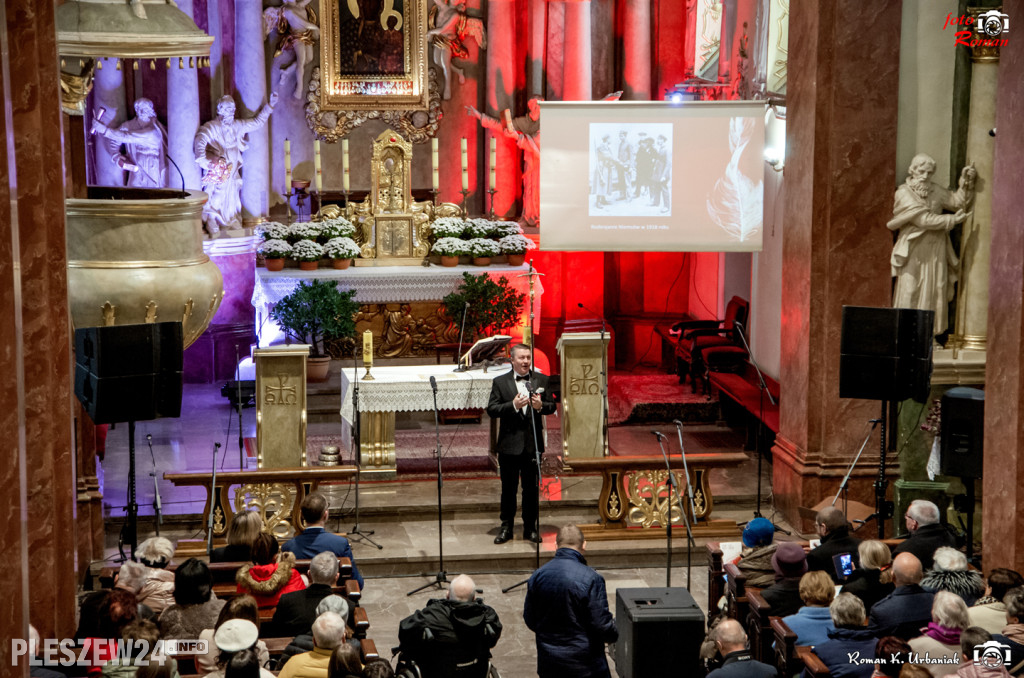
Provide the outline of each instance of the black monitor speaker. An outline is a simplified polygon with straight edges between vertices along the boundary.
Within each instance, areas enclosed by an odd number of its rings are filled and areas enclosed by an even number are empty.
[[[940,467],[942,474],[964,478],[982,478],[982,466],[984,417],[984,391],[975,388],[957,387],[946,391],[941,400],[940,449]]]
[[[648,588],[618,589],[616,593],[616,623],[620,632],[615,651],[616,671],[621,678],[642,678],[672,673],[672,667],[692,667],[698,665],[700,645],[704,636],[705,616],[686,588]]]
[[[179,321],[158,323],[83,328],[75,330],[75,393],[93,422],[99,424],[139,421],[180,416],[183,379],[183,348],[182,325]]]
[[[839,390],[840,397],[895,401],[911,398],[924,403],[929,394],[932,365],[932,352],[934,315],[932,311],[897,308],[879,308],[843,306]]]

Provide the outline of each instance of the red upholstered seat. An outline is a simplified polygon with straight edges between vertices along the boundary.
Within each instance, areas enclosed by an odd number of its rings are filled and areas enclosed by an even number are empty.
[[[676,350],[677,367],[680,383],[685,382],[687,374],[691,376],[692,388],[696,392],[699,383],[706,389],[704,354],[710,349],[720,346],[742,347],[743,343],[738,334],[746,324],[749,310],[749,302],[735,295],[727,304],[725,318],[718,320],[696,321],[684,321],[673,326],[673,330],[681,331],[681,336]]]

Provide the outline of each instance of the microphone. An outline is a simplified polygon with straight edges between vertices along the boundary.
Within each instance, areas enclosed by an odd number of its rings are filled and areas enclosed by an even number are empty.
[[[678,427],[682,427],[683,425],[681,421],[677,419],[673,420],[672,423]]]
[[[666,438],[666,436],[662,433],[656,430],[651,430],[650,432],[654,435],[660,440]]]
[[[438,389],[437,390],[437,385],[435,376],[431,375],[429,378],[430,384],[433,392],[436,393]]]
[[[148,443],[150,443],[151,445],[152,440],[152,436],[151,434],[147,434],[146,438]]]
[[[215,442],[215,449],[219,449],[221,446],[221,444],[219,442]]]

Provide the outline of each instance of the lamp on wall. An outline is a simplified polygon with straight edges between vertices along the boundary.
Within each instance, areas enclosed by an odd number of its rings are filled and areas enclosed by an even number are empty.
[[[765,124],[765,132],[764,155],[765,162],[775,171],[782,172],[785,165],[785,142],[786,132],[785,107],[770,103],[766,111]]]

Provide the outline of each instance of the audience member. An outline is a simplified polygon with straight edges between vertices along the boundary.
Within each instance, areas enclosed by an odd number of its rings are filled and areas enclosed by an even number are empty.
[[[241,567],[236,575],[237,589],[239,593],[249,593],[255,598],[260,608],[271,608],[276,606],[281,595],[304,589],[305,585],[299,572],[295,567],[295,554],[287,552],[280,553],[277,539],[270,534],[261,532],[252,543],[252,562]]]
[[[197,671],[200,675],[211,673],[216,670],[219,656],[214,640],[217,630],[226,622],[232,619],[243,619],[251,622],[256,626],[258,634],[260,626],[258,605],[253,597],[248,595],[241,595],[229,600],[222,608],[219,616],[214,626],[201,632],[197,638],[208,641],[208,650],[206,654],[196,654],[195,659]],[[258,640],[254,648],[259,660],[259,666],[266,666],[269,661],[269,654],[267,646],[263,640]]]
[[[777,548],[777,544],[773,544],[774,526],[767,518],[757,517],[748,522],[742,533],[742,542],[743,546],[740,557],[736,563],[738,568],[746,577],[746,586],[757,588],[765,588],[775,582],[775,572],[772,566],[772,558]]]
[[[346,643],[341,643],[334,651],[331,655],[328,667],[327,678],[361,678],[363,674],[360,655],[359,652],[350,645]]]
[[[747,636],[740,623],[732,619],[724,619],[715,630],[715,642],[723,659],[721,667],[709,673],[707,678],[777,678],[778,672],[775,667],[755,660],[747,648]]]
[[[377,659],[368,663],[363,667],[362,678],[394,678],[395,675],[394,670],[386,660],[381,659]],[[329,678],[334,677],[329,675]]]
[[[262,529],[262,520],[258,512],[248,510],[235,513],[229,525],[226,538],[228,543],[224,546],[213,549],[210,555],[210,562],[247,562],[251,560],[251,546]]]
[[[960,655],[961,633],[969,624],[967,607],[962,598],[948,591],[938,591],[934,596],[932,612],[932,620],[924,631],[923,635],[909,640],[909,644],[914,652],[922,656],[926,655],[932,659],[945,658],[953,663],[929,663],[929,668],[935,676],[951,675],[957,671]]]
[[[55,670],[42,666],[30,666],[29,678],[65,678],[65,674]],[[31,623],[29,626],[29,637],[30,647],[33,653],[33,658],[38,658],[41,648],[41,638],[39,632]]]
[[[538,675],[542,678],[564,678],[571,675],[607,678],[610,674],[605,655],[604,645],[618,640],[618,630],[609,609],[604,577],[586,565],[584,554],[586,544],[581,530],[576,525],[565,525],[559,531],[556,538],[557,549],[554,558],[535,571],[528,582],[524,608],[524,617],[527,627],[536,633]]]
[[[317,615],[316,608],[323,599],[332,594],[339,577],[339,558],[332,552],[326,551],[315,555],[311,560],[308,572],[309,584],[307,588],[281,595],[269,626],[273,636],[291,637],[310,632],[312,624]]]
[[[875,658],[886,660],[875,665],[872,678],[898,678],[902,667],[909,657],[910,647],[905,640],[892,636],[886,636],[879,639],[875,648]]]
[[[236,618],[227,620],[217,628],[214,637],[214,642],[220,653],[217,663],[217,670],[207,674],[207,678],[225,678],[226,669],[231,665],[234,657],[239,653],[246,651],[255,654],[259,663],[259,653],[256,649],[258,638],[258,629],[256,625],[247,619]],[[260,666],[259,672],[260,678],[275,678],[273,673]],[[247,665],[248,661],[244,656],[238,663]]]
[[[346,538],[326,531],[324,527],[328,519],[329,505],[325,496],[318,492],[312,492],[303,499],[301,506],[301,514],[305,527],[304,531],[284,544],[283,551],[294,553],[297,559],[311,559],[321,552],[329,551],[340,557],[348,558],[352,566],[352,578],[358,582],[362,590],[364,582],[354,559],[349,542]]]
[[[1006,625],[1006,607],[1003,599],[1008,591],[1024,584],[1024,577],[1019,573],[1013,570],[1005,568],[994,568],[989,574],[987,581],[987,586],[984,597],[978,600],[968,611],[971,625],[981,627],[993,634],[1000,633]]]
[[[850,661],[851,655],[856,656],[863,660],[872,660],[875,656],[877,639],[865,626],[866,614],[862,600],[849,593],[839,593],[829,607],[835,629],[828,632],[829,640],[814,647],[813,651],[828,668],[833,678],[870,678],[875,669],[873,663],[856,663]]]
[[[954,538],[940,521],[940,513],[938,508],[933,502],[918,499],[910,503],[905,515],[905,524],[910,536],[896,547],[893,551],[894,556],[904,553],[910,553],[916,556],[921,563],[923,570],[928,570],[932,568],[934,552],[940,547],[945,546],[956,547]]]
[[[136,673],[134,674],[135,678],[181,678],[174,663],[168,661],[161,664],[155,662],[138,668]]]
[[[206,563],[194,558],[190,558],[177,567],[174,573],[174,604],[165,609],[159,619],[160,635],[165,639],[196,639],[204,629],[213,628],[224,605],[224,601],[217,599],[212,590],[213,582],[212,575]]]
[[[1013,642],[1020,644],[1024,644],[1024,586],[1011,589],[1004,597],[1004,602],[1006,610],[1006,624],[1002,629],[1001,634]]]
[[[137,605],[137,617],[143,619],[154,620],[158,617],[149,607],[138,601],[139,593],[144,585],[148,568],[141,563],[129,560],[123,563],[115,576],[113,588],[122,589],[131,593],[136,597]]]
[[[920,560],[911,553],[901,553],[894,558],[892,568],[893,583],[896,587],[891,594],[880,600],[872,606],[869,617],[871,630],[877,637],[892,635],[908,640],[920,635],[920,629],[930,622],[934,594],[924,590],[919,584],[923,576]]]
[[[224,666],[224,678],[260,678],[261,674],[261,662],[256,651],[249,649],[243,649],[234,654]]]
[[[101,675],[105,678],[134,678],[140,665],[147,663],[152,657],[153,652],[160,637],[159,630],[156,624],[147,620],[135,620],[125,626],[119,637],[125,641],[131,641],[130,652],[129,656],[116,656],[102,666]],[[141,654],[142,642],[148,650],[147,654]],[[173,664],[175,660],[169,657],[164,660]],[[177,673],[176,668],[172,675]]]
[[[981,573],[975,570],[969,570],[966,556],[961,552],[951,547],[939,547],[933,555],[933,567],[923,578],[921,584],[924,589],[933,592],[943,590],[951,592],[961,597],[969,607],[974,604],[985,593],[985,584]]]
[[[974,662],[975,648],[993,640],[992,634],[981,627],[971,626],[962,632],[960,637],[962,661],[955,675],[961,678],[1008,678],[1012,675],[1007,671],[1005,664],[1005,657],[1000,649],[996,649],[995,654],[990,653],[987,657],[979,655],[980,662]]]
[[[175,548],[174,543],[164,537],[153,537],[143,541],[136,551],[136,557],[140,563],[146,567],[145,577],[140,589],[136,594],[139,603],[147,606],[157,617],[168,607],[174,603],[174,572],[167,569],[171,562]]]
[[[293,656],[312,651],[316,647],[311,629],[307,632],[296,635],[282,653],[276,665],[275,669],[279,672]],[[333,612],[343,619],[348,619],[350,608],[347,601],[342,597],[337,595],[331,595],[324,598],[318,605],[315,611],[317,617],[327,612]],[[346,627],[346,637],[358,652],[359,646],[358,641],[352,639],[352,633],[350,628]]]
[[[797,634],[796,646],[813,646],[828,640],[828,631],[834,629],[829,606],[835,596],[835,588],[831,579],[826,572],[819,571],[805,573],[799,582],[799,595],[804,604],[795,615],[784,616],[783,620],[792,631]]]
[[[912,664],[906,663],[908,664],[904,664],[899,674],[900,678],[934,678],[934,674],[922,665]]]
[[[317,617],[312,626],[312,631],[314,642],[314,647],[312,651],[296,655],[290,658],[279,673],[279,678],[327,678],[329,664],[336,647],[345,645],[346,633],[346,627],[344,619],[334,612],[326,612]]]
[[[807,565],[809,571],[822,571],[827,572],[835,583],[841,583],[842,580],[834,565],[833,556],[849,553],[856,562],[859,544],[861,540],[850,535],[850,526],[844,513],[831,505],[818,511],[815,521],[815,528],[817,533],[821,538],[821,544],[807,553]]]
[[[502,626],[494,609],[476,600],[476,585],[470,577],[463,574],[455,578],[449,586],[447,599],[431,599],[425,607],[402,620],[399,627],[399,639],[403,658],[415,662],[424,676],[459,676],[484,678],[487,674],[492,649],[500,638]]]
[[[784,542],[779,544],[772,558],[772,563],[775,573],[775,583],[761,591],[761,595],[771,607],[770,614],[774,616],[787,616],[796,613],[802,605],[799,588],[801,578],[807,570],[806,554],[799,544],[792,542]]]
[[[850,575],[841,590],[858,596],[864,603],[866,609],[870,611],[876,602],[892,593],[895,587],[892,581],[892,557],[888,547],[880,540],[867,540],[861,542],[858,548],[859,564]]]

